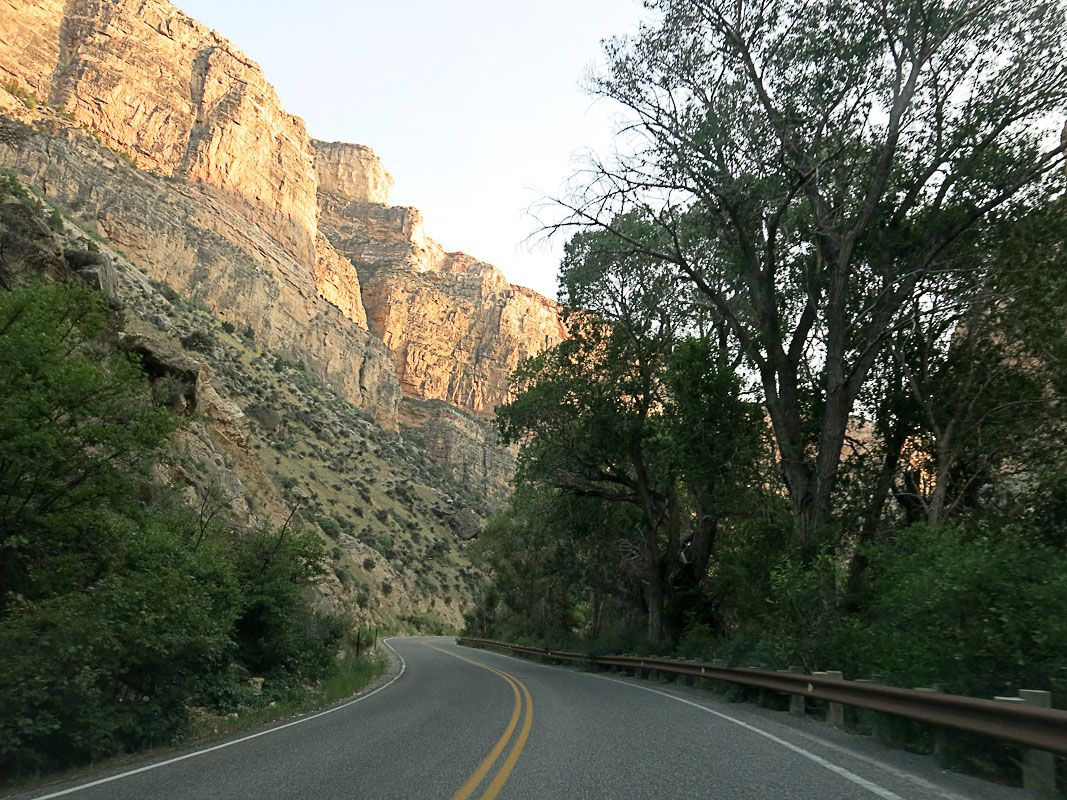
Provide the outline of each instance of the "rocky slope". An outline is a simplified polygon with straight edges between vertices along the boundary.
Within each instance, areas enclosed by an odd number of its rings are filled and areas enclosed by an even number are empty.
[[[331,555],[331,570],[315,588],[319,607],[346,614],[363,625],[383,625],[428,631],[458,626],[478,587],[478,573],[464,556],[465,542],[478,532],[486,512],[485,501],[454,480],[419,449],[379,425],[301,368],[165,284],[143,274],[125,257],[28,192],[10,177],[0,175],[0,287],[8,288],[43,277],[57,282],[84,279],[108,295],[121,317],[120,345],[138,357],[154,384],[154,395],[187,418],[158,460],[156,480],[180,489],[212,537],[231,530],[239,537],[264,526],[279,529],[296,509],[289,526],[319,529]]]
[[[522,358],[555,343],[564,335],[554,303],[506,281],[498,270],[461,253],[448,253],[426,236],[417,210],[388,206],[392,178],[371,150],[363,146],[310,139],[301,120],[285,111],[258,66],[230,43],[162,0],[0,0],[0,166],[20,176],[77,235],[111,249],[124,269],[115,272],[137,334],[165,349],[202,327],[222,344],[201,361],[215,376],[195,398],[202,408],[218,409],[218,426],[202,431],[201,444],[225,441],[231,455],[197,450],[196,462],[249,464],[247,476],[222,481],[234,487],[262,486],[262,497],[235,487],[234,497],[246,498],[248,520],[270,518],[293,480],[319,494],[314,514],[336,540],[351,591],[383,601],[386,583],[396,589],[389,606],[427,612],[434,597],[449,600],[441,618],[454,622],[470,595],[468,567],[449,544],[476,535],[480,519],[505,497],[514,457],[496,444],[486,414],[507,397],[507,375]],[[446,466],[447,474],[421,461],[425,453]],[[422,558],[433,575],[408,574]],[[278,375],[291,376],[290,389],[280,388]],[[358,444],[348,434],[367,427]]]

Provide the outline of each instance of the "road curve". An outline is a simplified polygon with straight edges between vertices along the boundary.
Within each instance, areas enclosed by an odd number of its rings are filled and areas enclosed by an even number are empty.
[[[393,638],[388,643],[403,661],[404,670],[395,680],[358,700],[261,731],[72,784],[53,787],[23,797],[83,800],[233,800],[251,798],[300,798],[304,800],[371,798],[482,800],[517,798],[686,798],[836,800],[879,798],[886,800],[1004,800],[1026,796],[1020,792],[941,772],[929,760],[885,750],[874,743],[838,734],[820,725],[741,705],[731,705],[702,692],[539,665],[490,652],[462,648],[445,637]]]

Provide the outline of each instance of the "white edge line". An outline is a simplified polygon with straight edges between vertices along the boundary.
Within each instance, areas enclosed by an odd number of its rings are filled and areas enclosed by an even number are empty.
[[[904,800],[899,795],[868,780],[813,753],[759,728],[735,718],[686,699],[654,689],[619,680],[608,678],[600,678],[606,680],[666,697],[691,706],[739,726],[766,738],[806,758],[886,800]]]
[[[402,676],[406,669],[406,663],[402,657],[389,643],[388,638],[381,641],[401,660],[401,670],[392,680],[372,691],[336,706],[257,733],[141,767],[49,794],[36,796],[32,800],[45,800],[70,794],[127,777],[222,749],[291,727],[338,711],[368,698],[390,686]]]

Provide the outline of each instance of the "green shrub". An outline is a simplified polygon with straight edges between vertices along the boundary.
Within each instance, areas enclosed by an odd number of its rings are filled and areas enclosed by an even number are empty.
[[[164,281],[150,280],[150,284],[169,302],[179,308],[185,308],[185,302],[181,295],[172,287]]]
[[[1067,616],[1048,611],[1061,606],[1067,594],[1067,554],[1024,530],[976,531],[954,526],[934,528],[919,524],[902,532],[895,541],[870,552],[869,607],[864,615],[850,620],[847,642],[856,673],[880,672],[896,685],[915,686],[942,685],[948,692],[982,697],[1009,694],[1022,687],[1067,692],[1063,666],[1067,661]]]
[[[335,540],[339,539],[342,533],[342,528],[336,519],[326,516],[321,516],[316,518],[316,522],[326,535]]]
[[[87,249],[68,249],[64,251],[64,259],[70,268],[77,270],[87,267],[101,264],[105,262],[105,256],[97,250],[93,250]]]
[[[218,345],[218,340],[212,333],[198,329],[191,332],[180,340],[183,347],[190,350],[206,353],[211,353]]]
[[[0,775],[8,778],[75,765],[148,746],[174,742],[187,728],[189,702],[228,711],[249,698],[237,678],[234,663],[268,678],[264,696],[305,696],[306,687],[331,674],[346,626],[340,619],[315,612],[303,598],[306,585],[324,573],[327,556],[317,537],[302,531],[265,529],[238,536],[222,523],[204,528],[200,516],[181,501],[178,491],[154,486],[147,478],[159,448],[181,420],[156,404],[139,365],[114,347],[115,335],[104,299],[79,285],[36,284],[0,293],[0,516]]]
[[[21,101],[27,108],[34,109],[38,106],[39,100],[33,92],[24,88],[15,80],[11,80],[0,83],[0,87]]]

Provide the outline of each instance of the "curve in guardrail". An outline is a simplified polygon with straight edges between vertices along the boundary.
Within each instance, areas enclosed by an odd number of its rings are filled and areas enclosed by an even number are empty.
[[[889,686],[834,678],[747,668],[726,667],[718,664],[651,657],[611,656],[594,656],[575,652],[555,651],[490,640],[464,637],[457,640],[461,644],[472,644],[563,661],[588,663],[595,666],[653,670],[665,673],[725,681],[758,688],[805,696],[818,700],[882,712],[937,726],[943,726],[988,736],[1002,741],[1067,756],[1067,711]]]

